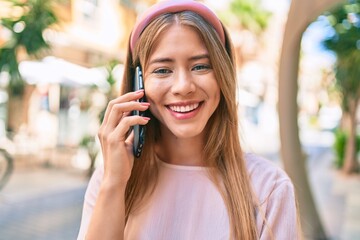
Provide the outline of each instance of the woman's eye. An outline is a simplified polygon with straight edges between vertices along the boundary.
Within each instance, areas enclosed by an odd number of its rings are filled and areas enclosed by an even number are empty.
[[[197,65],[192,68],[192,70],[197,71],[202,71],[211,69],[211,66],[210,65],[202,64],[201,65]]]
[[[157,69],[153,71],[153,73],[158,74],[168,74],[172,72],[168,69],[163,68],[161,69]]]

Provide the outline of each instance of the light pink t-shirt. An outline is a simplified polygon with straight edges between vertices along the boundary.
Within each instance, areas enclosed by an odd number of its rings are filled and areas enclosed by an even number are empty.
[[[211,240],[230,239],[229,232],[229,219],[224,202],[218,190],[208,177],[206,168],[202,167],[172,165],[160,161],[159,168],[159,182],[148,203],[130,216],[125,228],[125,240],[191,240],[196,239],[203,240]],[[251,154],[247,154],[246,159],[247,168],[250,175],[253,188],[260,202],[263,214],[266,219],[266,225],[261,214],[256,213],[257,228],[261,240],[270,239],[269,229],[270,227],[275,240],[296,240],[298,236],[296,208],[293,185],[285,172],[267,160]],[[90,182],[86,192],[81,225],[78,240],[84,239],[92,213],[103,175],[103,169],[96,170]]]

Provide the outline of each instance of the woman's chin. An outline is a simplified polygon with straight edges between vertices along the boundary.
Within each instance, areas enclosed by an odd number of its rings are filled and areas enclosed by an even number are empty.
[[[181,139],[187,139],[197,137],[201,135],[202,133],[203,132],[198,129],[177,129],[173,131],[170,130],[173,136],[174,135],[176,138]]]

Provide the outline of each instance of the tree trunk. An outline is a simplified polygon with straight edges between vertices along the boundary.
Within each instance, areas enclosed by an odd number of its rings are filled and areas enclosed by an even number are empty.
[[[297,96],[298,86],[297,82],[298,78],[299,59],[302,34],[309,24],[320,14],[332,6],[336,3],[342,2],[342,0],[292,0],[285,29],[279,69],[279,112],[281,152],[285,170],[287,172],[294,183],[299,204],[300,217],[305,239],[327,239],[325,232],[319,217],[308,180],[304,155],[302,151],[299,137]]]
[[[19,131],[21,126],[28,123],[28,112],[31,94],[32,94],[35,88],[31,85],[26,84],[24,93],[21,95],[12,95],[10,91],[8,91],[8,114],[7,112],[8,118],[7,127],[10,132],[14,134],[15,134]]]
[[[23,122],[24,117],[23,112],[24,107],[23,104],[23,97],[21,96],[13,96],[9,94],[8,103],[8,120],[7,127],[9,132],[14,133],[18,131],[20,127]]]
[[[302,151],[299,136],[299,131],[297,119],[298,117],[297,92],[298,88],[297,81],[298,64],[301,38],[300,37],[295,41],[288,41],[287,36],[290,36],[287,30],[285,34],[280,65],[279,100],[280,139],[281,141],[281,152],[285,170],[288,174],[294,183],[299,204],[300,217],[305,239],[326,239],[326,235],[318,214],[315,203],[313,199],[311,190],[307,174],[304,154]]]
[[[350,122],[349,127],[349,133],[348,138],[346,144],[345,156],[343,170],[344,173],[349,174],[354,173],[359,171],[359,164],[357,160],[356,137],[356,123],[357,125],[356,118],[357,112],[358,99],[354,99],[350,101],[349,102],[349,118]]]

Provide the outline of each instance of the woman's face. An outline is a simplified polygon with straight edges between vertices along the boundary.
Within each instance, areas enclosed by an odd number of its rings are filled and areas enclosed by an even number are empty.
[[[163,136],[167,134],[173,135],[178,138],[189,138],[199,136],[204,133],[205,126],[219,104],[220,98],[220,90],[211,65],[207,49],[198,33],[192,27],[174,24],[161,34],[156,42],[150,55],[144,73],[146,97],[150,103],[150,109],[152,113],[160,122]]]

